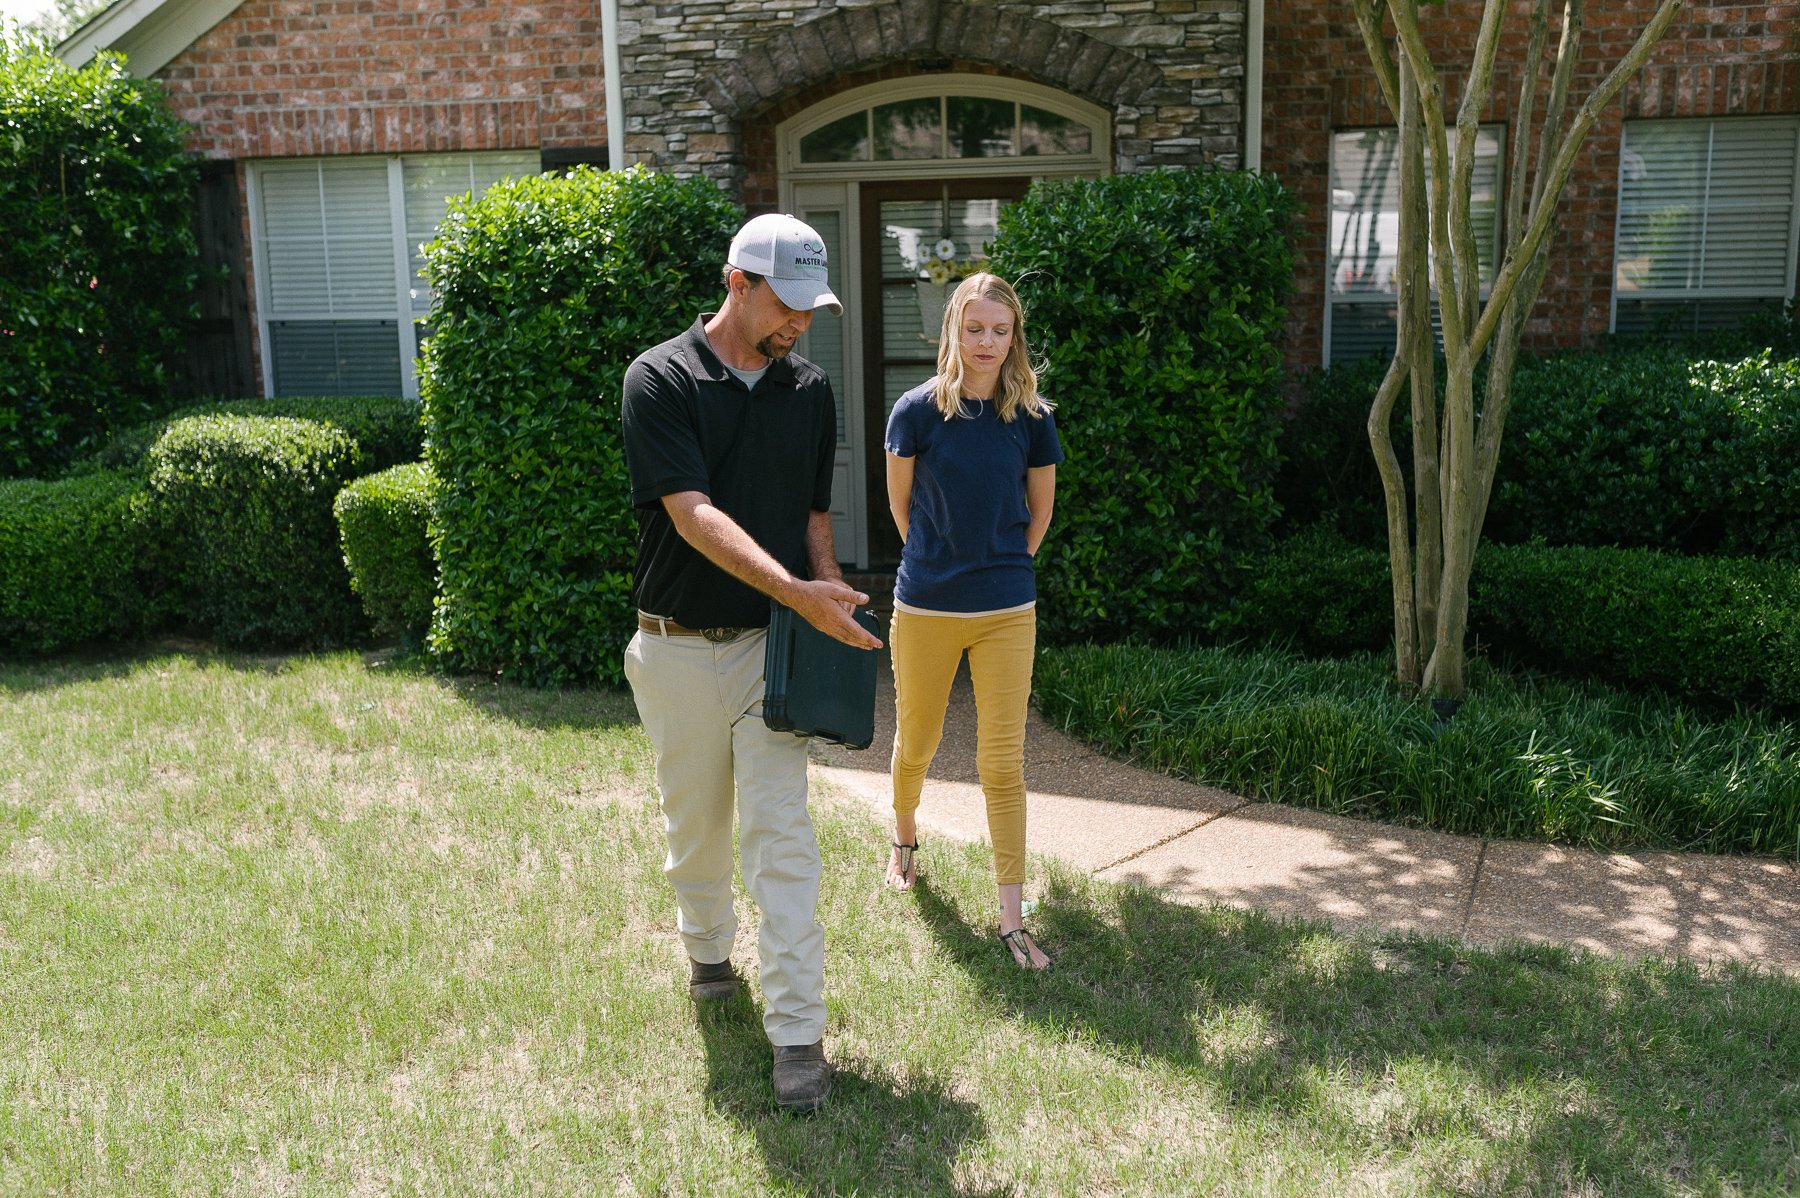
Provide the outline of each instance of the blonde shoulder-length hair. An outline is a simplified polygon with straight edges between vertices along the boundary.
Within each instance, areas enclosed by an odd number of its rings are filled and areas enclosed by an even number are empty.
[[[1013,335],[1010,348],[1001,368],[998,392],[994,397],[998,417],[1008,423],[1022,410],[1037,419],[1054,406],[1038,393],[1037,374],[1029,355],[1022,304],[1012,286],[994,274],[983,272],[966,277],[953,292],[945,306],[939,344],[935,402],[946,421],[955,417],[961,408],[963,367],[959,336],[967,307],[977,300],[995,300],[1010,309],[1013,320]]]

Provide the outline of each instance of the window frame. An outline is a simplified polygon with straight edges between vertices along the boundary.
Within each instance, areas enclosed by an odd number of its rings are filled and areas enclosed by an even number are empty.
[[[419,325],[425,319],[412,308],[414,278],[406,219],[405,171],[408,163],[419,164],[431,160],[508,156],[540,160],[536,149],[430,152],[412,154],[312,156],[253,160],[246,164],[246,201],[249,213],[251,269],[255,285],[257,335],[263,396],[275,396],[275,364],[271,331],[272,324],[283,321],[392,322],[396,327],[400,368],[400,393],[404,398],[418,400]],[[323,194],[326,172],[335,165],[366,164],[378,160],[385,164],[390,247],[393,256],[392,287],[386,307],[362,306],[339,312],[328,300],[326,308],[277,308],[273,300],[270,268],[270,233],[264,217],[264,173],[312,166]]]
[[[885,178],[960,177],[1000,174],[1026,174],[1036,177],[1077,173],[1110,174],[1113,124],[1110,111],[1038,84],[994,76],[950,74],[891,80],[852,89],[777,125],[777,143],[781,148],[780,167],[783,177],[797,181],[851,178],[874,181]],[[925,158],[831,162],[801,162],[802,139],[820,128],[861,111],[908,100],[939,97],[941,117],[949,96],[999,100],[1033,107],[1076,121],[1091,131],[1089,151],[1079,154]]]

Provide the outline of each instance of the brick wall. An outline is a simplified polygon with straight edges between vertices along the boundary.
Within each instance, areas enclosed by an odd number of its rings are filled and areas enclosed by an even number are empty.
[[[1681,13],[1641,74],[1629,84],[1589,134],[1569,182],[1555,230],[1552,265],[1526,333],[1527,343],[1541,349],[1591,344],[1608,330],[1622,121],[1636,118],[1800,113],[1800,0],[1778,3],[1694,5]],[[1394,123],[1377,88],[1351,8],[1338,0],[1282,0],[1267,5],[1262,164],[1302,197],[1307,209],[1298,223],[1296,292],[1291,306],[1289,367],[1312,368],[1320,362],[1325,288],[1330,135],[1333,129]],[[1571,109],[1591,92],[1631,46],[1652,6],[1648,0],[1589,0],[1582,55],[1571,95]],[[1482,6],[1471,1],[1427,10],[1421,22],[1434,63],[1446,82],[1447,110],[1452,111],[1474,42]],[[1515,0],[1486,121],[1507,121],[1515,104],[1526,39],[1528,4]],[[1519,185],[1519,171],[1508,161],[1505,185]]]
[[[552,0],[527,6],[430,0],[248,0],[157,73],[177,114],[195,126],[194,149],[211,158],[245,158],[399,152],[484,150],[604,144],[605,134],[599,12],[596,0]]]

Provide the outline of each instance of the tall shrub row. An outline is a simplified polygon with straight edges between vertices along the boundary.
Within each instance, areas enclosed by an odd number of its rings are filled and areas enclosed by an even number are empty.
[[[1742,334],[1730,334],[1713,348],[1733,350],[1732,356],[1709,357],[1703,344],[1637,344],[1610,352],[1523,361],[1515,375],[1512,407],[1484,535],[1493,541],[1649,548],[1692,554],[1761,555],[1800,560],[1800,360],[1743,348]],[[1365,431],[1368,407],[1383,363],[1367,362],[1324,372],[1310,380],[1302,406],[1283,430],[1284,467],[1278,491],[1288,524],[1302,526],[1324,519],[1359,543],[1383,543],[1382,494]],[[1394,444],[1404,459],[1410,451],[1410,438],[1401,434]]]
[[[1058,469],[1057,526],[1039,556],[1040,627],[1048,639],[1173,635],[1202,626],[1228,594],[1233,561],[1262,545],[1278,509],[1273,496],[1280,417],[1281,335],[1292,277],[1288,224],[1297,204],[1272,177],[1241,173],[1161,170],[1098,179],[1038,183],[1024,200],[1004,210],[992,256],[994,269],[1017,284],[1035,349],[1043,356],[1042,390],[1052,402],[1069,459]]]
[[[1756,701],[1791,709],[1800,703],[1800,563],[1737,557],[1690,557],[1651,550],[1596,547],[1555,547],[1534,543],[1486,545],[1477,555],[1471,585],[1470,635],[1482,651],[1561,675],[1594,678],[1700,701]],[[1254,641],[1285,641],[1311,653],[1329,655],[1391,649],[1393,633],[1388,559],[1385,550],[1354,545],[1329,531],[1316,530],[1288,539],[1246,568],[1241,595],[1221,630]]]
[[[427,457],[438,483],[435,555],[441,565],[440,596],[428,642],[434,657],[448,668],[498,672],[534,684],[621,679],[620,653],[631,626],[631,571],[636,529],[622,454],[619,405],[624,370],[638,352],[680,331],[720,294],[719,272],[741,214],[713,183],[633,170],[533,177],[498,184],[478,199],[455,203],[425,258],[437,298],[421,373]]]
[[[196,174],[185,144],[185,130],[152,83],[133,79],[120,56],[106,52],[74,70],[41,43],[0,30],[0,477],[41,474],[97,443],[111,429],[143,419],[163,404],[167,370],[183,342],[197,268],[197,252],[190,224]]]

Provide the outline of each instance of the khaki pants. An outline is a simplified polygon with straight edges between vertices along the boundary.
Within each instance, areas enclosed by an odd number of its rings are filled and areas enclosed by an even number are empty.
[[[641,719],[654,746],[668,846],[665,873],[676,892],[679,932],[691,958],[712,964],[729,958],[737,929],[732,888],[732,822],[735,797],[742,871],[749,894],[760,909],[759,958],[765,1029],[773,1045],[807,1045],[821,1040],[824,1030],[823,974],[824,932],[816,917],[821,869],[819,848],[807,808],[807,740],[768,729],[761,719],[766,632],[756,632],[719,645],[697,636],[665,636],[639,631],[627,646],[624,665]]]
[[[970,617],[920,615],[896,609],[889,634],[896,691],[896,735],[891,764],[894,808],[903,814],[917,809],[928,768],[940,742],[950,690],[963,653],[967,651],[977,713],[977,766],[984,795],[998,884],[1016,884],[1025,881],[1026,793],[1024,778],[1024,738],[1035,647],[1035,608],[995,615]]]

